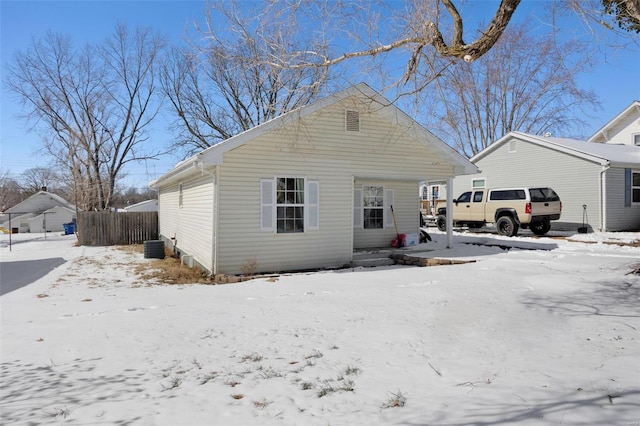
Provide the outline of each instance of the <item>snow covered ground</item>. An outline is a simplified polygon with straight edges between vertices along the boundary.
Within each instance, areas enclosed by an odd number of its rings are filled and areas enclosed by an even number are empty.
[[[574,235],[579,242],[548,238],[504,238],[491,234],[456,234],[454,249],[444,249],[444,235],[433,232],[434,241],[413,250],[429,256],[474,259],[476,263],[422,268],[401,266],[363,268],[290,275],[226,285],[151,285],[134,276],[135,264],[157,261],[111,247],[75,247],[75,236],[14,235],[10,252],[7,235],[0,236],[1,310],[0,423],[10,425],[63,424],[90,425],[640,425],[640,276],[628,272],[640,262],[640,248],[605,243],[639,241],[639,233]]]

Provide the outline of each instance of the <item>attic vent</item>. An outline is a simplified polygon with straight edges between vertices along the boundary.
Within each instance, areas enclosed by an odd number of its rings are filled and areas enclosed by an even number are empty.
[[[351,110],[346,110],[346,131],[356,132],[360,132],[360,118],[359,111]]]

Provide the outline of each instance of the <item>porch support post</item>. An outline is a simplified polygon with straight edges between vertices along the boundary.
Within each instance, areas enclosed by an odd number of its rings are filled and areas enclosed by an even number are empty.
[[[447,179],[446,190],[446,247],[450,249],[453,247],[453,230],[452,232],[453,224],[453,178],[451,177]]]

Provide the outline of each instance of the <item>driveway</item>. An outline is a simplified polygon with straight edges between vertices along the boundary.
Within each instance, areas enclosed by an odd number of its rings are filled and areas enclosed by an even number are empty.
[[[63,258],[58,257],[24,261],[4,262],[0,262],[0,296],[8,293],[32,283],[43,277],[53,270],[66,262]]]

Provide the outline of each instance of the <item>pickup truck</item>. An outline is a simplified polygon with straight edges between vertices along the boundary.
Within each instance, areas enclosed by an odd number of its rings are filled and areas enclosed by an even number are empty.
[[[560,198],[551,188],[545,187],[519,188],[479,189],[465,192],[453,201],[453,226],[467,226],[471,228],[478,228],[490,223],[495,223],[498,233],[507,236],[513,236],[517,235],[519,228],[530,228],[535,235],[544,235],[551,229],[551,220],[558,220],[561,214],[562,206]],[[442,231],[446,231],[446,208],[438,208],[437,227]]]

